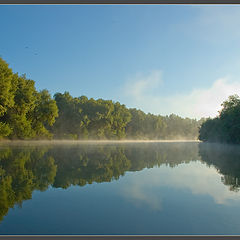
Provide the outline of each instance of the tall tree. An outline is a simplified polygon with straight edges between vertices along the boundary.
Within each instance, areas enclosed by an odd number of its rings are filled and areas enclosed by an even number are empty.
[[[239,144],[240,142],[240,99],[238,95],[231,95],[227,100],[223,102],[222,107],[223,107],[219,114],[219,116],[213,119],[207,119],[201,126],[199,133],[199,139],[203,141],[222,142],[231,143],[235,143]]]
[[[47,129],[47,128],[53,124],[57,115],[57,107],[55,101],[51,97],[47,90],[45,90],[38,92],[35,87],[35,83],[33,80],[27,79],[25,75],[20,76],[17,74],[13,74],[7,63],[0,58],[0,137],[8,137],[12,139],[27,139],[43,137],[50,137],[51,135]]]

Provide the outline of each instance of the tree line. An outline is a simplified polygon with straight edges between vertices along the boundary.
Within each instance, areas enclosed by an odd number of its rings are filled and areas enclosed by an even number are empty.
[[[239,144],[240,142],[240,99],[238,95],[231,95],[227,100],[222,103],[222,110],[220,111],[218,116],[212,119],[210,118],[203,122],[199,131],[199,139],[203,141],[213,142],[230,143]]]
[[[27,79],[26,75],[15,74],[4,60],[0,57],[0,138],[15,139],[81,139],[184,139],[197,139],[199,128],[204,119],[198,121],[194,119],[184,118],[173,114],[166,116],[147,114],[140,110],[133,108],[128,108],[124,105],[110,100],[87,98],[86,96],[72,97],[68,92],[62,93],[56,93],[52,98],[49,92],[45,89],[41,91],[37,91],[33,80]]]

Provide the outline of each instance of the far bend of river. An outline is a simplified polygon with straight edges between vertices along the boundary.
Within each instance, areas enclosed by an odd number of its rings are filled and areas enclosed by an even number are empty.
[[[164,143],[110,143],[92,144],[88,143],[70,144],[35,144],[28,143],[22,144],[0,143],[0,234],[119,234],[136,235],[147,234],[180,234],[213,234],[218,235],[233,234],[240,235],[240,191],[240,147],[192,142],[178,143],[174,142]]]

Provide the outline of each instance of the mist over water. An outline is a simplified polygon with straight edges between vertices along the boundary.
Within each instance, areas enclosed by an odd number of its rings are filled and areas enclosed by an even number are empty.
[[[144,140],[110,141],[61,141],[24,141],[0,142],[0,233],[5,234],[236,234],[240,233],[237,222],[240,211],[239,177],[240,167],[240,148],[236,146],[203,143],[192,140],[148,141]],[[226,215],[230,216],[227,224],[224,219]]]
[[[181,143],[188,142],[202,142],[198,140],[180,139],[172,140],[140,140],[142,139],[137,140],[133,139],[134,140],[128,139],[130,140],[11,140],[13,141],[9,140],[0,141],[0,146],[3,145],[9,144],[22,145],[36,145],[55,144],[68,144],[72,145],[77,144],[111,144],[130,143],[166,143],[177,142]]]

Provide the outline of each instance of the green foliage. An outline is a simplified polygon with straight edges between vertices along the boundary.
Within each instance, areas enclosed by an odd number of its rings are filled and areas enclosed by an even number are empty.
[[[57,139],[71,139],[75,140],[80,139],[140,139],[196,139],[198,132],[199,122],[195,120],[187,118],[184,119],[174,114],[165,117],[158,115],[148,114],[136,109],[128,109],[125,105],[109,100],[87,98],[86,96],[72,97],[68,92],[55,94],[53,100],[47,90],[37,91],[33,80],[27,79],[25,75],[20,76],[13,73],[6,62],[0,58],[0,138],[21,139],[44,139],[53,137]],[[226,103],[226,110],[229,105]]]
[[[220,112],[219,116],[213,119],[207,119],[201,126],[199,133],[199,139],[203,141],[218,142],[234,143],[239,144],[240,142],[240,99],[238,95],[233,95],[228,98],[228,100],[224,101],[222,105],[223,107],[221,111]]]
[[[65,94],[58,93],[54,95],[55,100],[57,104],[59,111],[59,116],[56,120],[56,122],[53,127],[53,132],[56,138],[68,138],[73,135],[73,139],[111,139],[116,138],[120,139],[125,137],[125,128],[127,124],[130,120],[131,116],[127,108],[119,103],[115,103],[110,100],[105,100],[101,99],[95,100],[93,98],[89,99],[85,96],[82,96],[78,98],[74,98],[67,92],[63,93]]]
[[[1,137],[5,137],[9,135],[10,135],[10,134],[12,131],[8,124],[1,122],[0,123],[0,140],[1,138]]]
[[[35,134],[37,138],[46,137],[51,137],[52,135],[47,129],[46,127],[51,126],[54,124],[56,116],[57,118],[58,116],[58,109],[55,100],[51,99],[51,97],[48,91],[47,90],[43,90],[36,94],[36,99],[35,103],[36,105],[34,109],[29,115],[31,115],[32,125],[32,127],[35,132]]]
[[[149,113],[147,114],[140,110],[134,109],[129,109],[132,116],[131,121],[127,125],[126,129],[126,133],[128,138],[137,139],[195,139],[197,138],[199,123],[197,120],[186,118],[184,119],[176,115],[172,114],[169,116],[164,117],[160,115],[157,116]]]
[[[14,88],[13,83],[14,75],[8,65],[4,60],[0,58],[0,117],[4,115],[8,108],[13,106],[14,104],[14,94],[13,96]]]
[[[198,134],[199,122],[188,118],[182,118],[173,114],[165,117],[158,115],[146,114],[140,110],[134,109],[128,109],[123,105],[118,102],[114,103],[113,101],[100,99],[96,100],[87,98],[85,95],[78,98],[73,98],[67,91],[64,94],[58,93],[54,95],[59,111],[59,115],[53,127],[53,133],[56,138],[65,139],[148,139],[196,139]]]
[[[57,118],[55,123],[52,128],[52,131],[57,138],[67,138],[67,140],[70,136],[74,136],[75,134],[79,134],[79,130],[81,122],[80,121],[80,113],[78,108],[77,110],[77,106],[78,100],[73,98],[68,92],[63,93],[65,94],[57,93],[54,96],[58,110],[58,118]]]
[[[49,126],[52,126],[58,114],[58,110],[55,101],[51,97],[47,90],[45,90],[38,92],[35,88],[35,81],[27,79],[25,75],[21,76],[17,74],[13,74],[7,63],[0,58],[0,138],[7,137],[11,139],[29,139],[43,137],[51,137],[51,134],[48,130]]]

